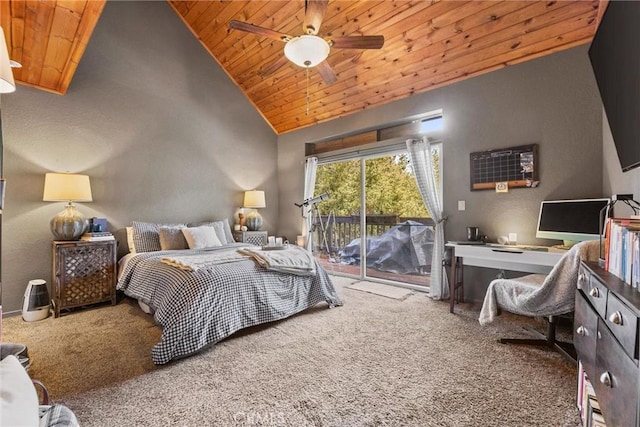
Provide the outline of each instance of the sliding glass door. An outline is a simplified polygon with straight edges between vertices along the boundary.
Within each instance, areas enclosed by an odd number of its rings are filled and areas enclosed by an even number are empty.
[[[314,222],[314,254],[330,272],[427,288],[429,283],[433,237],[432,223],[420,195],[413,173],[409,156],[405,150],[397,150],[370,156],[319,164],[317,169],[315,195],[326,193],[330,197],[316,206],[317,213]],[[434,156],[434,161],[439,162],[439,154]]]
[[[420,195],[411,169],[408,153],[402,152],[374,158],[363,159],[365,172],[364,187],[364,202],[362,211],[366,212],[365,221],[366,239],[364,239],[366,250],[363,254],[364,277],[376,278],[425,286],[429,285],[428,276],[431,260],[432,238],[431,221]]]

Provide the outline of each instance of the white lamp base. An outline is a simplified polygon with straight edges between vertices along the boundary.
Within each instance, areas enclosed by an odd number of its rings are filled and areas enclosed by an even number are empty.
[[[52,233],[57,240],[78,240],[85,232],[88,228],[88,221],[83,214],[79,212],[73,204],[69,203],[62,212],[52,218],[50,224]]]

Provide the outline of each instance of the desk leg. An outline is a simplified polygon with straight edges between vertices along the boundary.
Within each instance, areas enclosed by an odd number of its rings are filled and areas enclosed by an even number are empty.
[[[457,258],[455,254],[455,248],[453,248],[451,252],[450,281],[449,279],[450,289],[450,313],[453,313],[454,311],[455,294],[457,275],[456,276],[457,264]]]
[[[454,313],[454,306],[455,302],[464,302],[463,274],[463,265],[462,258],[458,258],[455,254],[455,247],[452,251],[451,255],[450,286],[450,313]]]
[[[458,281],[458,283],[456,283],[456,287],[458,290],[458,300],[457,298],[458,303],[460,303],[464,302],[464,296],[463,275],[463,268],[462,257],[459,262],[458,261],[457,266],[459,270],[456,274]]]

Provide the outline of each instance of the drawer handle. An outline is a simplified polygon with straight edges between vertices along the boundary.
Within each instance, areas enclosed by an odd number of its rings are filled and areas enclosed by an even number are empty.
[[[604,385],[611,388],[612,386],[612,382],[610,374],[608,372],[604,372],[600,377],[600,382]]]
[[[586,334],[586,328],[583,328],[585,327],[581,325],[576,329],[576,333],[580,336],[585,336]]]
[[[617,325],[622,325],[623,322],[621,313],[619,311],[615,311],[609,318],[609,321]]]
[[[589,291],[590,296],[595,297],[593,298],[598,298],[600,297],[600,293],[598,289],[598,288],[593,287],[595,288],[592,288],[590,292]]]
[[[577,287],[578,289],[582,289],[582,285],[586,280],[586,274],[581,272],[578,276]]]

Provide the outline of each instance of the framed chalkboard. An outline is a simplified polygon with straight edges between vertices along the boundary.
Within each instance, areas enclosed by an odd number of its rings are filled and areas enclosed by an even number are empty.
[[[522,187],[534,188],[539,184],[538,171],[538,155],[537,144],[526,145],[479,152],[470,153],[470,178],[471,190],[485,190],[508,191],[509,188]]]

